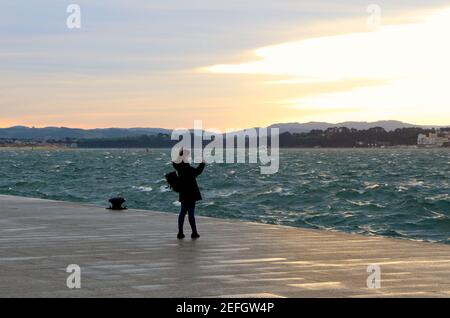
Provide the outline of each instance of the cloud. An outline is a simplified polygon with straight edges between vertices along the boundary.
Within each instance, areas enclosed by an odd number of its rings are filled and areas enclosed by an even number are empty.
[[[217,128],[232,125],[237,127],[258,126],[281,120],[295,120],[303,116],[333,115],[331,110],[367,109],[366,104],[338,93],[390,85],[398,80],[398,68],[401,63],[406,64],[407,59],[400,58],[389,69],[373,58],[381,58],[371,52],[371,61],[366,68],[358,68],[354,51],[342,52],[350,56],[328,61],[331,54],[322,54],[320,49],[310,49],[316,40],[320,46],[332,42],[331,34],[344,36],[335,38],[341,43],[346,39],[352,44],[358,43],[358,32],[365,29],[367,0],[348,0],[344,2],[301,0],[258,0],[238,1],[183,0],[151,1],[146,0],[112,1],[78,0],[82,10],[82,27],[79,31],[66,29],[66,8],[69,3],[53,0],[34,1],[18,0],[3,3],[0,13],[0,113],[3,123],[24,122],[39,126],[48,123],[66,125],[72,124],[93,126],[102,125],[101,119],[91,114],[112,113],[104,123],[125,126],[150,124],[169,127],[176,125],[189,126],[193,119],[209,118]],[[400,12],[406,8],[422,9],[443,2],[442,0],[391,1],[382,4],[383,12]],[[282,44],[264,48],[255,55],[252,49],[279,42],[308,47],[292,54],[311,54],[291,63],[282,64],[276,56],[288,60],[290,48]],[[236,74],[219,76],[216,72],[200,73],[193,70],[200,65],[219,65],[235,68]],[[435,64],[443,59],[437,52],[429,59]],[[243,68],[257,68],[252,74],[243,75]],[[419,59],[425,71],[431,69],[424,59]],[[445,95],[436,87],[436,100]],[[344,65],[348,65],[352,76],[346,76]],[[401,19],[411,20],[412,16],[409,11]],[[386,51],[381,57],[395,56]],[[384,95],[375,90],[370,96]],[[244,62],[226,64],[232,59]],[[306,40],[286,43],[294,38]],[[390,22],[390,18],[383,16],[383,21]],[[378,77],[371,73],[383,71]],[[364,90],[356,95],[362,98]],[[174,117],[183,118],[174,123]],[[440,68],[444,74],[445,65]]]
[[[350,81],[371,80],[378,84],[359,87],[352,85],[342,85],[340,92],[319,92],[314,96],[291,98],[279,102],[301,109],[319,108],[339,111],[342,107],[359,108],[369,116],[377,114],[383,109],[388,113],[397,117],[401,114],[408,116],[411,112],[418,114],[424,120],[440,119],[443,114],[449,115],[450,92],[446,87],[447,78],[450,73],[450,45],[448,41],[450,26],[450,9],[444,9],[426,17],[419,23],[383,26],[376,31],[314,38],[259,48],[254,51],[256,60],[231,64],[221,64],[205,67],[204,71],[215,74],[243,74],[279,76],[280,80],[268,82],[286,85],[290,84],[333,83]]]
[[[232,64],[221,64],[209,66],[204,69],[208,72],[226,74],[264,74],[285,76],[289,78],[287,82],[327,82],[337,80],[361,78],[381,79],[416,76],[423,74],[433,74],[437,71],[442,70],[441,66],[448,66],[447,59],[449,48],[447,40],[450,15],[450,10],[445,10],[426,19],[421,23],[401,25],[385,26],[376,32],[356,33],[335,36],[321,37],[286,43],[260,48],[254,51],[256,59],[252,61]],[[439,58],[435,59],[430,61],[429,57]]]

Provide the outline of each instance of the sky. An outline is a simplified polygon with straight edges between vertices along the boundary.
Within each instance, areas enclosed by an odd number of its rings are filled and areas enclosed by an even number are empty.
[[[42,127],[55,126],[88,128],[121,127],[191,128],[195,120],[202,120],[204,128],[220,130],[262,126],[283,122],[400,120],[412,123],[450,125],[450,92],[448,88],[450,69],[450,5],[447,1],[427,0],[395,1],[249,0],[176,0],[155,1],[137,0],[118,1],[78,0],[5,1],[0,0],[0,127],[19,125]],[[80,28],[67,28],[67,6],[77,4],[80,9]]]

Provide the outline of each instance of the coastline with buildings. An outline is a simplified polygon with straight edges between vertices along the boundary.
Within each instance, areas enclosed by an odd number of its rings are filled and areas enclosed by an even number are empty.
[[[364,129],[359,129],[344,127],[331,127],[324,129],[313,129],[306,132],[279,130],[279,148],[286,148],[417,148],[450,147],[450,127],[431,128],[411,127],[398,128],[391,130],[380,127],[375,127]],[[179,140],[171,140],[171,131],[156,133],[147,129],[146,131],[142,130],[130,132],[117,131],[98,133],[89,135],[86,131],[81,131],[73,129],[54,128],[50,131],[45,128],[20,131],[14,130],[0,136],[0,148],[138,148],[172,148]],[[236,133],[238,138],[245,138],[248,143],[251,137],[244,130]],[[229,135],[223,135],[224,141]]]
[[[422,147],[450,147],[450,128],[441,128],[439,129],[438,129],[434,132],[426,134],[419,134],[417,144]]]
[[[4,139],[0,138],[0,149],[18,148],[23,149],[32,149],[36,148],[43,149],[56,149],[72,147],[70,146],[73,145],[62,141],[48,140],[19,139],[12,138]]]

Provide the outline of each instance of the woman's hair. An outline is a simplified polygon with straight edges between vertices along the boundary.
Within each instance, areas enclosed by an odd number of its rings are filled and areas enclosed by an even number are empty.
[[[179,153],[180,158],[181,157],[185,157],[186,155],[186,157],[190,155],[190,151],[188,150],[181,149]]]

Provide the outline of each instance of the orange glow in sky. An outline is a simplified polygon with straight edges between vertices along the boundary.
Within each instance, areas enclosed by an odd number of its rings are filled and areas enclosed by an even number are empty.
[[[59,126],[88,128],[121,127],[155,127],[170,128],[191,127],[195,120],[203,120],[204,126],[224,130],[268,125],[281,122],[399,120],[412,123],[450,125],[450,91],[447,84],[450,71],[450,8],[410,6],[414,11],[399,10],[394,13],[382,8],[382,23],[376,30],[366,26],[367,11],[348,3],[348,12],[357,8],[360,15],[333,19],[331,10],[327,19],[314,18],[293,20],[288,24],[268,19],[265,30],[263,21],[254,21],[259,27],[241,22],[234,30],[231,23],[224,30],[216,19],[227,17],[220,10],[203,12],[212,16],[204,22],[193,15],[192,20],[166,8],[169,4],[128,9],[144,19],[140,23],[157,23],[144,15],[173,14],[170,27],[161,20],[159,26],[143,28],[124,12],[122,24],[90,21],[79,30],[65,30],[54,17],[45,18],[56,25],[54,33],[46,34],[51,27],[45,25],[39,33],[32,24],[29,33],[22,34],[22,21],[14,21],[18,34],[0,35],[0,41],[4,44],[0,50],[0,126]],[[320,13],[326,6],[289,2],[286,12],[297,5]],[[1,29],[15,30],[8,23],[8,19],[0,19]],[[283,2],[262,2],[264,6],[283,8]],[[113,1],[112,9],[122,13],[122,3]],[[228,4],[237,10],[241,4]],[[94,10],[87,5],[84,10]]]

